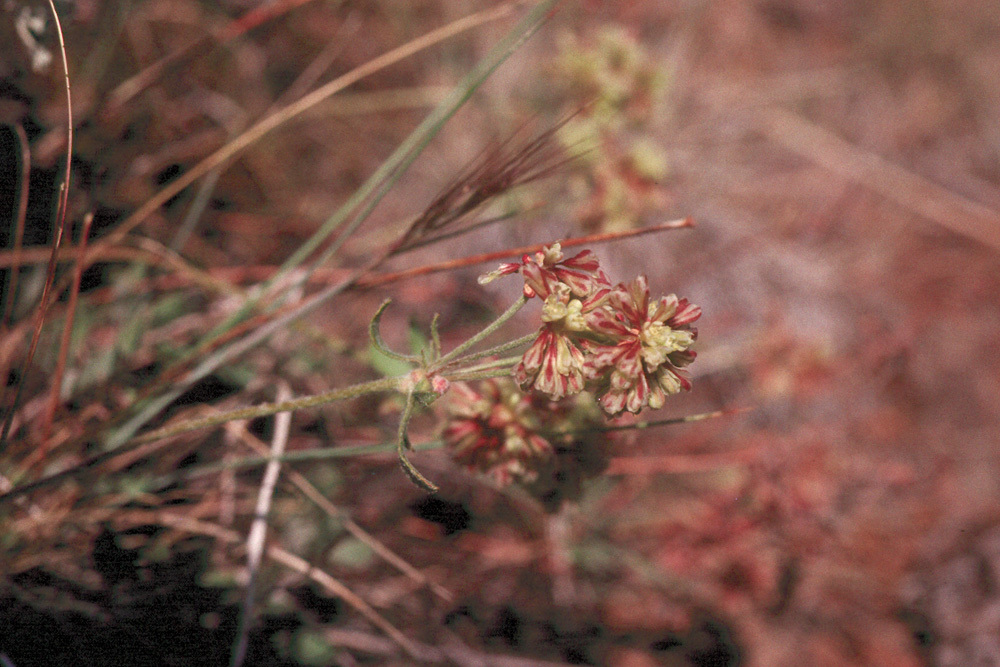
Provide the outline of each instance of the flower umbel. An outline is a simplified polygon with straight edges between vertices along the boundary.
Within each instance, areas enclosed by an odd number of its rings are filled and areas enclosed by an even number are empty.
[[[671,295],[652,302],[645,276],[640,276],[627,285],[619,285],[610,294],[607,307],[593,313],[588,321],[592,331],[611,339],[611,343],[587,341],[583,344],[587,354],[584,366],[586,376],[595,382],[602,406],[612,416],[625,410],[636,413],[646,406],[656,409],[663,406],[666,396],[690,389],[690,380],[681,369],[694,361],[695,352],[690,349],[698,333],[691,325],[701,314],[701,308]]]
[[[601,306],[611,291],[602,272],[593,282],[594,292],[584,299],[575,298],[570,288],[564,284],[557,284],[544,302],[541,318],[544,323],[538,336],[525,353],[514,372],[515,379],[523,388],[531,387],[555,399],[578,393],[584,389],[584,354],[580,348],[580,335],[588,330],[587,318],[590,313]]]
[[[695,352],[690,349],[698,333],[691,325],[701,314],[701,308],[672,294],[652,301],[645,276],[639,276],[631,282],[612,287],[593,253],[585,251],[565,260],[560,245],[556,243],[531,256],[525,255],[521,263],[505,264],[479,280],[484,283],[498,276],[520,273],[524,279],[525,298],[538,296],[544,300],[541,330],[514,370],[515,378],[522,388],[536,390],[555,400],[589,389],[599,394],[604,411],[613,416],[625,411],[637,413],[644,407],[661,408],[667,396],[691,388],[690,380],[681,369],[694,361]]]

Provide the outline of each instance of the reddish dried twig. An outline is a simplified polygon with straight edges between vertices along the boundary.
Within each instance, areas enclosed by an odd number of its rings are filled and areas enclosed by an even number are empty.
[[[60,397],[62,380],[65,370],[78,300],[83,271],[83,262],[76,262],[64,326],[60,342],[59,354],[55,371],[52,380],[49,403],[42,421],[42,442],[37,451],[43,460],[48,447],[48,438]],[[80,257],[84,256],[94,216],[91,212],[84,218],[80,241]]]
[[[542,243],[490,253],[486,253],[392,273],[374,275],[368,278],[361,278],[356,282],[357,286],[366,288],[385,284],[409,278],[481,264],[538,252],[547,244]],[[588,244],[600,243],[647,234],[684,228],[694,226],[693,219],[689,217],[638,229],[612,232],[597,233],[565,240],[560,243],[565,248]]]
[[[59,198],[56,216],[55,236],[45,282],[36,314],[34,331],[14,397],[5,415],[0,433],[0,452],[6,444],[11,424],[17,409],[24,383],[24,379],[29,369],[38,345],[47,308],[48,297],[54,280],[58,256],[67,215],[69,186],[70,182],[72,162],[73,121],[70,83],[66,50],[60,20],[54,4],[54,0],[48,0],[53,16],[61,52],[66,89],[67,113],[67,144],[65,172]]]

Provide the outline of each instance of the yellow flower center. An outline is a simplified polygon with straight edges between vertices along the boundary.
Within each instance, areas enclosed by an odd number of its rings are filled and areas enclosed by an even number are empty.
[[[688,349],[692,344],[694,339],[691,332],[683,330],[674,330],[662,323],[653,321],[644,323],[640,336],[643,347],[642,354],[644,360],[651,369],[657,367],[665,362],[669,354]]]

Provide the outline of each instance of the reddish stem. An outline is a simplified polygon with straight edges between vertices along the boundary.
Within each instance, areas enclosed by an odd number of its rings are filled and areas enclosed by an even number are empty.
[[[68,70],[68,63],[61,23],[53,0],[48,0],[53,17],[60,46],[66,88],[67,120],[66,168],[57,207],[54,243],[48,266],[46,278],[36,313],[34,332],[13,399],[5,415],[0,433],[0,452],[5,447],[12,422],[18,406],[24,384],[24,379],[31,365],[40,337],[48,305],[48,298],[54,281],[58,257],[67,215],[68,203],[68,195],[72,164],[73,121],[70,82]]]
[[[74,273],[65,319],[65,323],[60,342],[59,355],[51,386],[49,403],[42,421],[42,441],[38,451],[43,459],[48,446],[48,438],[59,401],[62,381],[68,356],[71,336],[82,278],[84,262],[77,262]],[[93,214],[89,214],[84,219],[82,233],[80,241],[80,257],[84,256],[93,220]]]
[[[371,287],[413,277],[511,258],[540,251],[544,246],[552,244],[535,244],[527,246],[472,256],[392,273],[374,275],[367,278],[362,277],[356,283],[358,287]],[[688,217],[643,228],[616,232],[597,233],[569,239],[561,242],[563,248],[601,243],[653,233],[690,227],[694,225],[692,218]]]

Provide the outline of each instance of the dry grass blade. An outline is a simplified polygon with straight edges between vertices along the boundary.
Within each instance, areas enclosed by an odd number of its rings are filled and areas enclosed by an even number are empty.
[[[247,561],[248,579],[238,624],[238,630],[230,664],[234,667],[238,667],[244,663],[248,646],[250,623],[255,593],[257,574],[264,546],[267,527],[267,518],[270,512],[271,502],[280,472],[280,458],[285,450],[289,435],[292,416],[290,412],[283,412],[276,415],[269,461],[264,474],[258,494],[253,520],[247,539]],[[287,401],[291,396],[291,390],[287,383],[282,382],[277,393],[277,401]]]
[[[50,9],[53,16],[60,47],[66,91],[67,121],[66,165],[56,213],[55,236],[44,285],[36,313],[34,330],[28,352],[24,361],[21,381],[17,383],[13,398],[4,416],[2,428],[0,432],[0,452],[6,445],[10,428],[19,403],[25,377],[31,365],[40,337],[47,309],[48,298],[54,281],[58,257],[67,215],[68,197],[72,165],[73,137],[73,119],[71,89],[65,44],[60,19],[53,0],[49,0]]]
[[[133,229],[166,202],[217,166],[228,160],[273,130],[352,84],[378,71],[455,35],[507,15],[514,8],[509,3],[460,19],[373,59],[328,83],[297,101],[266,117],[204,159],[166,186],[121,223],[118,228],[99,244],[95,244],[93,251],[119,242]]]

